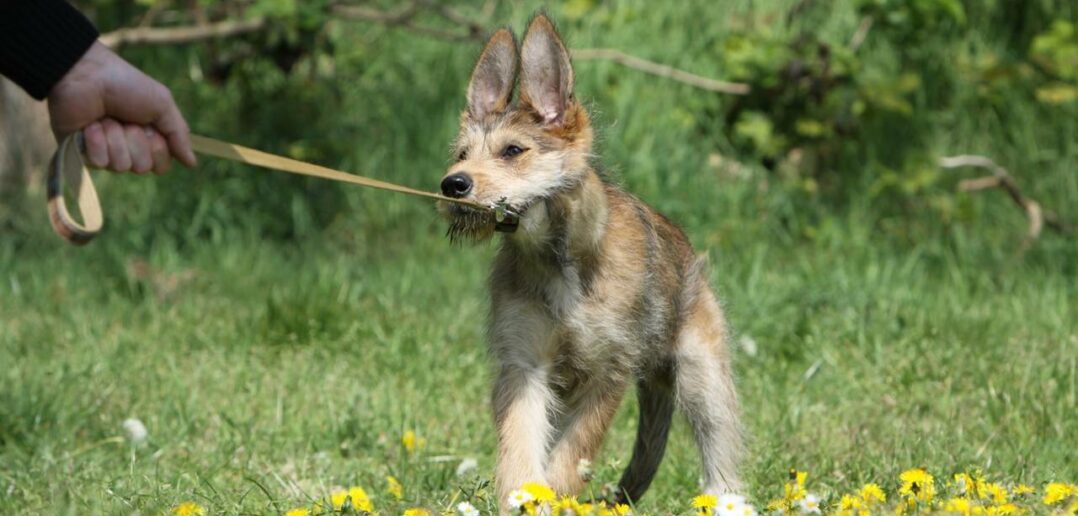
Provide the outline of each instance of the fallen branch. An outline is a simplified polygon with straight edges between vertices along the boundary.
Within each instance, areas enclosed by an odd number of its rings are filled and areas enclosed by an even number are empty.
[[[469,37],[473,39],[482,40],[486,34],[485,24],[461,14],[447,5],[439,3],[432,5],[441,17],[466,28],[468,32]]]
[[[331,13],[347,19],[354,19],[377,22],[392,25],[400,25],[406,23],[417,15],[419,10],[419,3],[413,1],[390,10],[381,10],[355,5],[334,5]]]
[[[190,43],[245,34],[258,31],[266,26],[264,18],[256,18],[251,20],[218,22],[200,26],[161,28],[140,27],[120,29],[100,36],[99,40],[105,45],[115,50],[125,45],[140,44],[173,44]]]
[[[460,33],[441,28],[417,23],[415,19],[420,12],[421,2],[424,6],[426,2],[414,1],[394,9],[385,11],[354,5],[336,5],[332,7],[332,14],[347,20],[369,21],[383,24],[394,27],[400,27],[441,39],[456,41],[482,40],[483,32],[475,30],[474,25],[458,23],[465,26],[467,33]],[[438,12],[442,17],[454,21],[451,17],[459,16],[446,8],[440,8]]]
[[[1025,246],[1030,244],[1039,237],[1045,226],[1060,233],[1068,233],[1069,229],[1059,216],[1054,212],[1043,209],[1040,203],[1030,198],[1024,194],[1011,174],[1005,169],[987,157],[976,155],[958,155],[939,159],[940,166],[946,169],[952,169],[964,167],[975,167],[989,170],[992,175],[959,181],[958,190],[964,192],[973,192],[993,188],[999,188],[1005,191],[1016,205],[1024,211],[1029,221]]]
[[[426,0],[415,0],[396,9],[384,11],[353,5],[337,5],[333,7],[333,13],[347,19],[378,22],[393,26],[405,27],[414,31],[451,40],[471,40],[482,41],[486,36],[485,24],[461,14],[445,5]],[[638,57],[610,48],[587,48],[571,50],[572,57],[579,60],[607,60],[646,73],[666,78],[699,88],[722,93],[738,95],[748,94],[751,90],[750,85],[712,79]],[[421,7],[428,7],[445,20],[463,28],[465,32],[461,33],[415,23],[415,19],[422,11]],[[489,15],[492,3],[488,2],[484,7],[484,11]]]
[[[847,47],[852,51],[856,52],[862,45],[865,41],[869,32],[874,24],[874,18],[871,16],[864,16],[860,22]]]
[[[610,48],[587,48],[571,50],[572,57],[578,60],[608,60],[627,67],[650,74],[671,79],[692,86],[706,90],[735,95],[747,95],[751,90],[751,86],[743,83],[729,82],[708,78],[658,63],[627,54],[619,50]]]
[[[415,0],[392,9],[381,10],[358,5],[336,4],[331,7],[331,12],[344,19],[368,21],[407,29],[442,39],[457,41],[482,41],[486,34],[483,22],[467,17],[447,6],[427,0]],[[138,27],[117,30],[100,36],[102,43],[114,49],[133,44],[165,44],[188,43],[240,35],[261,30],[267,25],[264,18],[256,18],[251,20],[210,23],[187,27],[162,28]],[[746,95],[752,90],[748,84],[713,79],[634,56],[613,48],[586,48],[571,50],[572,56],[579,60],[607,60],[626,67],[709,91],[735,95]],[[465,29],[461,32],[417,23],[416,18],[425,11],[425,7],[443,19]],[[484,11],[491,12],[489,1],[484,7]]]

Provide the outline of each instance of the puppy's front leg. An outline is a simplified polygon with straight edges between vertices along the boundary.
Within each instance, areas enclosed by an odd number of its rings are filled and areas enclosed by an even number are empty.
[[[509,493],[519,488],[526,482],[546,483],[544,468],[551,431],[551,425],[548,415],[553,398],[548,382],[546,368],[539,366],[503,365],[494,386],[493,402],[498,438],[498,455],[495,479],[499,505],[504,513]]]
[[[615,414],[622,399],[626,387],[624,378],[615,378],[601,380],[593,380],[580,387],[578,392],[570,399],[565,415],[566,421],[561,435],[552,448],[547,473],[551,485],[559,494],[574,495],[583,487],[585,479],[581,477],[578,468],[581,459],[592,460],[600,447],[611,420]]]

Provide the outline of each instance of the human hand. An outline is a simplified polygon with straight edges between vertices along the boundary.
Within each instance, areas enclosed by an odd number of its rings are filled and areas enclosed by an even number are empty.
[[[190,142],[188,126],[166,87],[142,73],[99,42],[95,42],[87,52],[50,92],[47,98],[51,125],[58,140],[83,128],[87,157],[93,166],[118,171],[131,171],[142,173],[152,170],[158,173],[167,172],[173,157],[188,166],[196,166],[196,160]]]

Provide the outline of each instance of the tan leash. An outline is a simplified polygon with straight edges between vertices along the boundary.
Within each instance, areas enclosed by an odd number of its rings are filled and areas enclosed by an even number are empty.
[[[72,244],[82,245],[87,243],[102,230],[104,218],[99,199],[82,156],[82,133],[78,132],[65,138],[60,144],[50,163],[47,181],[48,209],[51,223],[56,233]],[[516,229],[519,219],[518,215],[504,205],[488,206],[465,200],[446,197],[438,194],[344,172],[276,155],[218,140],[191,134],[192,148],[199,153],[264,168],[395,192],[453,203],[481,211],[492,211],[495,217],[496,229],[503,232],[511,232]],[[78,223],[68,210],[63,195],[65,181],[75,189],[77,202],[83,221]]]

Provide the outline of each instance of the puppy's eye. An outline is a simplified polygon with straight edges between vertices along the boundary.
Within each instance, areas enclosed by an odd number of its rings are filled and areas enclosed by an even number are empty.
[[[527,150],[516,145],[509,145],[502,151],[501,158],[511,158],[519,155]]]
[[[467,150],[461,150],[457,157],[457,161],[462,161],[466,159],[467,159],[468,155]]]

